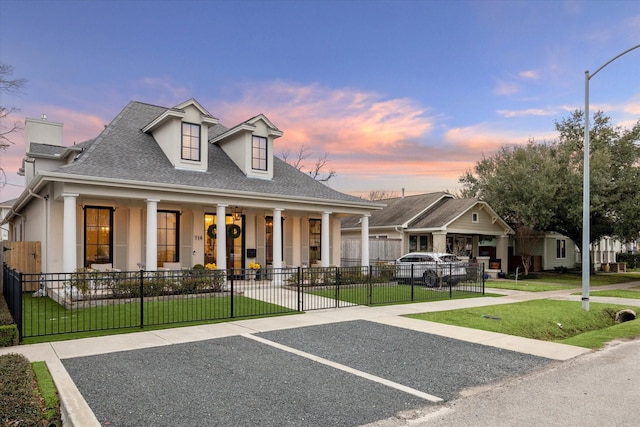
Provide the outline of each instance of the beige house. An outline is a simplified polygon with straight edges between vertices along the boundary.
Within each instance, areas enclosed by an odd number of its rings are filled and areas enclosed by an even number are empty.
[[[515,232],[486,203],[475,199],[457,199],[449,193],[439,192],[380,200],[385,206],[382,210],[372,211],[369,217],[355,217],[342,219],[342,232],[343,256],[348,259],[356,259],[360,257],[362,245],[360,228],[366,225],[369,229],[368,252],[371,260],[379,259],[384,260],[395,259],[408,252],[421,251],[448,252],[469,259],[475,258],[486,263],[486,267],[490,269],[489,262],[493,263],[492,267],[506,271],[509,252],[509,237]]]
[[[95,139],[71,146],[63,146],[62,124],[40,119],[27,119],[25,124],[26,152],[22,169],[26,182],[26,189],[0,221],[7,230],[9,240],[42,242],[42,272],[70,272],[82,267],[100,264],[124,270],[172,268],[214,263],[220,268],[245,268],[254,263],[273,268],[308,265],[339,265],[341,257],[340,219],[351,217],[363,219],[384,206],[335,191],[274,156],[274,140],[284,133],[265,116],[260,114],[232,127],[225,127],[193,98],[171,108],[131,101]],[[360,227],[361,239],[368,239],[368,228]],[[369,263],[366,251],[362,255],[362,264]]]

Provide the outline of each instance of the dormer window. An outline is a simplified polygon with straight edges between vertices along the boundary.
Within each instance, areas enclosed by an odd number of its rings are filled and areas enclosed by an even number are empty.
[[[266,171],[267,169],[267,138],[258,136],[252,136],[252,169]]]
[[[196,124],[182,122],[182,133],[181,158],[184,160],[200,161],[201,156],[200,143],[200,139],[201,126]]]

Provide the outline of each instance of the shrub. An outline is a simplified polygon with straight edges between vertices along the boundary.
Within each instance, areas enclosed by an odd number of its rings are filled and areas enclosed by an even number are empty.
[[[0,295],[0,325],[11,325],[15,323],[13,318],[10,312],[3,295],[1,293]]]
[[[19,343],[19,336],[17,327],[2,294],[0,294],[0,347],[6,347],[20,344]]]
[[[34,389],[35,379],[34,372],[30,363],[24,356],[17,354],[0,355],[0,425],[7,426],[38,426],[57,425],[59,421],[59,412],[58,408],[46,416],[47,410],[36,387]]]
[[[618,253],[616,256],[616,261],[619,262],[626,262],[627,266],[627,268],[632,269],[639,268],[640,266],[640,254]]]

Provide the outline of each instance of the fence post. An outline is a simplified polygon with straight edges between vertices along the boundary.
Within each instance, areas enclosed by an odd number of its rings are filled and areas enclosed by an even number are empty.
[[[303,306],[302,291],[301,287],[303,270],[302,271],[302,267],[298,266],[297,269],[297,284],[296,282],[297,289],[298,309],[299,313],[303,311]]]
[[[231,275],[230,282],[230,293],[231,291],[230,298],[230,317],[233,318],[234,316],[234,277],[233,270]],[[227,274],[227,270],[225,270],[225,274]],[[229,277],[228,274],[227,277]]]
[[[369,305],[373,305],[373,295],[372,297],[373,289],[373,283],[372,272],[373,274],[372,266],[370,265],[366,268],[368,268],[369,294]]]
[[[139,286],[140,296],[140,328],[144,328],[144,270],[140,270]]]
[[[481,273],[482,281],[482,295],[485,295],[485,278],[484,263],[482,263],[482,275]]]
[[[411,264],[410,267],[410,277],[411,293],[410,291],[411,297],[410,301],[414,301],[415,297],[414,290],[414,264]]]
[[[335,267],[335,284],[336,288],[335,299],[335,307],[339,309],[339,296],[340,278],[340,274],[338,268],[339,267]]]
[[[449,286],[450,298],[451,300],[453,296],[452,292],[453,286],[453,275],[452,277],[453,264],[449,264]]]

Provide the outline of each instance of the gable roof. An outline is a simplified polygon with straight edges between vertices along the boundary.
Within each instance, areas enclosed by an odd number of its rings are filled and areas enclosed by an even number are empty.
[[[73,163],[62,166],[54,171],[42,172],[44,177],[84,179],[94,182],[96,178],[120,186],[147,184],[155,186],[161,185],[168,189],[174,189],[179,191],[181,187],[188,187],[190,191],[201,191],[208,194],[217,191],[227,194],[250,193],[257,193],[263,196],[268,195],[288,196],[296,198],[319,199],[324,201],[347,202],[376,209],[382,206],[354,196],[341,193],[319,182],[276,157],[273,162],[274,172],[272,180],[258,179],[247,177],[217,144],[208,143],[208,166],[206,171],[181,170],[174,167],[151,135],[141,130],[170,109],[163,107],[132,101],[116,117],[95,140],[86,143],[85,148]],[[224,126],[214,124],[211,129],[212,134],[210,141],[226,131]]]
[[[386,208],[372,213],[369,219],[369,227],[406,227],[411,220],[420,216],[427,210],[431,208],[439,201],[445,198],[453,198],[453,196],[444,192],[438,192],[394,198],[379,200],[380,203],[386,204]],[[360,228],[359,222],[359,218],[345,218],[342,223],[342,228]]]
[[[451,194],[443,192],[438,192],[381,200],[387,206],[381,210],[372,212],[369,221],[369,228],[375,228],[390,227],[397,228],[431,230],[440,230],[444,229],[471,209],[478,205],[482,205],[482,209],[486,209],[494,221],[499,221],[507,234],[512,234],[513,230],[494,212],[489,205],[474,198],[455,199]],[[342,220],[342,229],[360,228],[359,218],[350,217]]]

